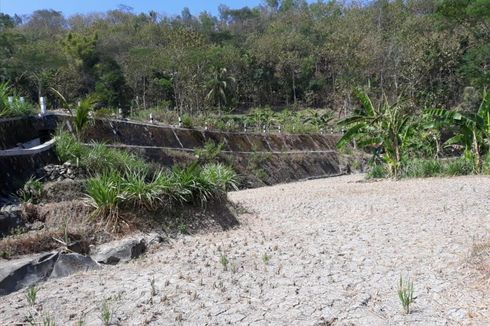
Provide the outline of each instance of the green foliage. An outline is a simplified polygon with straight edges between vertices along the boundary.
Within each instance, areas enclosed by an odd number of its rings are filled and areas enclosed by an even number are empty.
[[[204,144],[203,148],[199,148],[195,150],[195,154],[199,161],[204,163],[208,163],[215,162],[219,157],[224,146],[224,144],[222,143],[216,144],[213,140],[209,140]]]
[[[35,113],[35,111],[33,107],[30,103],[21,101],[20,97],[15,94],[11,88],[8,83],[0,83],[0,118],[20,117],[25,116],[31,115]],[[13,99],[11,103],[7,100],[11,95]]]
[[[221,254],[219,259],[220,263],[222,266],[225,272],[226,271],[228,270],[228,268],[229,261],[225,254]]]
[[[356,140],[359,147],[367,149],[371,149],[377,152],[382,151],[382,157],[389,169],[389,174],[394,177],[398,177],[411,126],[410,118],[404,111],[403,107],[398,103],[390,104],[385,96],[381,105],[375,106],[367,94],[360,89],[355,89],[354,94],[362,106],[350,117],[339,122],[339,125],[347,127],[347,129],[337,144],[338,149],[344,147],[352,140]]]
[[[387,167],[383,164],[372,164],[369,168],[367,175],[368,180],[369,179],[384,178],[388,176],[388,174]]]
[[[188,114],[184,114],[181,119],[183,129],[184,128],[192,129],[193,127],[193,122],[192,117]]]
[[[414,289],[413,282],[409,279],[405,281],[401,278],[403,277],[401,275],[400,278],[398,287],[398,291],[397,291],[399,299],[406,314],[409,314],[411,311],[410,305],[413,303],[415,299],[414,294]]]
[[[441,175],[443,172],[444,167],[440,160],[432,159],[414,159],[410,160],[404,164],[402,174],[405,177],[413,178],[424,177],[431,177]]]
[[[103,144],[95,143],[88,145],[83,145],[71,134],[65,131],[59,130],[56,136],[56,152],[60,160],[64,162],[69,161],[74,163],[86,169],[90,174],[95,175],[99,173],[109,173],[112,171],[118,171],[122,173],[128,170],[137,171],[149,171],[148,164],[136,156],[125,151],[111,148]]]
[[[43,189],[43,185],[41,181],[32,177],[26,181],[26,182],[22,188],[17,192],[18,197],[20,198],[23,203],[37,203],[40,199],[42,197]]]
[[[472,160],[469,160],[464,157],[463,157],[455,159],[451,160],[450,160],[444,164],[444,174],[449,176],[468,175],[474,173],[474,168]]]
[[[35,286],[29,286],[27,290],[25,295],[29,305],[33,307],[36,303],[37,298],[37,294],[39,290],[40,289]]]
[[[91,204],[94,208],[94,216],[98,217],[105,218],[112,222],[116,222],[118,214],[118,208],[123,199],[122,195],[123,193],[123,180],[119,174],[112,172],[114,173],[100,175],[96,177],[87,180],[86,187],[87,194]]]
[[[482,100],[477,112],[464,112],[452,111],[441,109],[427,109],[426,114],[435,119],[454,126],[458,128],[458,132],[453,137],[446,141],[446,146],[457,145],[464,147],[465,152],[470,152],[474,160],[474,170],[481,173],[482,163],[481,157],[489,151],[490,139],[490,93],[483,91]]]

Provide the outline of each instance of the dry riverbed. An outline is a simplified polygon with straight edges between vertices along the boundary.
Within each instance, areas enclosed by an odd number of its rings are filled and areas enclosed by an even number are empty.
[[[415,325],[490,324],[489,280],[473,257],[475,244],[490,240],[490,177],[434,178],[398,181],[360,182],[362,176],[350,176],[302,182],[230,193],[228,198],[242,205],[248,212],[239,217],[241,226],[229,231],[182,237],[162,246],[145,257],[123,265],[105,266],[102,270],[78,274],[40,284],[34,308],[28,305],[24,290],[0,298],[0,324],[7,325],[25,322],[27,315],[32,314],[37,322],[51,317],[59,325],[77,325],[79,321],[87,325],[102,325],[104,310],[113,324],[128,325],[221,325],[225,324],[262,325]],[[411,278],[414,283],[416,298],[411,315],[404,314],[397,296],[397,285],[400,275]]]

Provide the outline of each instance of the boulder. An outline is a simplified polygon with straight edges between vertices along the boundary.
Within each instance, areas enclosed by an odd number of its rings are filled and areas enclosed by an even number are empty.
[[[146,251],[147,247],[145,239],[142,237],[133,237],[114,241],[103,244],[97,247],[93,251],[92,258],[99,263],[106,264],[110,264],[114,265],[120,262],[126,262],[130,260],[138,257]]]
[[[91,257],[81,255],[77,253],[67,253],[65,254],[60,254],[56,262],[50,275],[51,278],[64,277],[78,272],[82,272],[90,270],[100,269],[100,265],[95,262]]]
[[[47,279],[67,276],[77,272],[98,269],[101,267],[96,262],[89,257],[74,253],[52,252],[33,256],[26,257],[14,260],[1,262],[0,275],[0,296],[9,294],[18,290],[38,283]]]
[[[53,253],[47,253],[33,257],[21,258],[23,259],[2,262],[2,266],[0,269],[0,295],[6,295],[22,288],[30,286],[47,279],[50,275],[53,269],[53,267],[60,253],[55,252]]]

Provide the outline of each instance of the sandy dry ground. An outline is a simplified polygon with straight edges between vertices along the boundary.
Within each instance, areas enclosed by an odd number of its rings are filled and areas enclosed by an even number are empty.
[[[490,235],[490,177],[439,178],[401,181],[359,182],[362,176],[347,176],[236,192],[229,195],[230,199],[243,205],[251,213],[240,216],[241,227],[226,232],[182,237],[135,261],[123,265],[106,267],[101,271],[80,274],[41,284],[35,309],[28,307],[24,291],[0,298],[0,317],[4,325],[21,322],[31,311],[39,321],[43,315],[53,317],[59,325],[77,324],[81,320],[87,325],[102,325],[101,312],[105,302],[113,324],[130,325],[165,325],[174,324],[197,325],[400,325],[461,325],[490,325],[490,299],[488,282],[468,261],[473,243]],[[400,274],[413,278],[416,297],[413,314],[403,314],[396,292]],[[230,262],[225,271],[220,261],[221,254]],[[150,283],[154,279],[154,294]]]

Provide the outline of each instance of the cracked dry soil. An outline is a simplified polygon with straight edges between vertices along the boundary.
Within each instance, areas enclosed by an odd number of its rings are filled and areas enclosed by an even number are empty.
[[[0,298],[0,317],[2,325],[22,323],[30,312],[41,322],[44,316],[49,316],[59,325],[102,325],[104,303],[113,325],[168,325],[173,324],[196,325],[306,325],[490,325],[489,284],[488,277],[480,273],[469,261],[473,244],[480,239],[488,239],[490,234],[490,177],[433,178],[396,181],[362,182],[362,175],[340,177],[280,185],[230,193],[229,198],[245,207],[248,212],[239,216],[240,227],[227,231],[181,237],[152,251],[142,258],[123,265],[106,266],[100,271],[82,273],[40,284],[35,308],[28,306],[24,290]],[[416,298],[411,315],[404,314],[397,296],[397,287],[400,275],[411,278],[414,283]],[[222,257],[229,263],[224,266]]]

